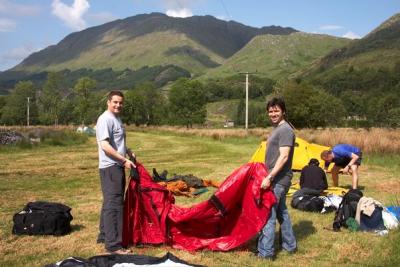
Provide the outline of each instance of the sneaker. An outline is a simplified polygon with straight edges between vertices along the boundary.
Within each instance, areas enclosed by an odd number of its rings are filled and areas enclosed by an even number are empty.
[[[122,249],[119,249],[115,251],[108,251],[110,250],[106,251],[111,254],[123,255],[127,255],[132,253],[132,251],[128,249],[120,248]]]

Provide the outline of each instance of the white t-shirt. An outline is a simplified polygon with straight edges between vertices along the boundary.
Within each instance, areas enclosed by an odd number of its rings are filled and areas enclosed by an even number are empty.
[[[106,110],[103,114],[99,116],[96,126],[96,136],[98,145],[99,161],[99,168],[101,169],[109,167],[116,164],[122,164],[113,158],[108,156],[103,150],[100,145],[100,142],[108,139],[111,146],[121,155],[125,157],[126,151],[125,135],[125,131],[124,127],[120,118],[115,116],[113,113]]]

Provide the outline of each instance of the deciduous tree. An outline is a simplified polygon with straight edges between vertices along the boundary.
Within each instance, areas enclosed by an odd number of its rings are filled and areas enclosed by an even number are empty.
[[[60,91],[61,89],[59,85],[61,78],[59,73],[49,72],[47,80],[43,87],[43,89],[40,93],[39,100],[39,118],[42,124],[50,124],[54,123],[57,126],[58,122],[61,110],[61,105],[62,99]]]
[[[96,81],[88,77],[83,77],[78,80],[73,89],[75,96],[75,103],[74,112],[77,116],[79,118],[79,122],[83,125],[87,124],[87,123],[91,122],[93,116],[92,107],[98,103],[93,103],[92,91],[96,88]]]
[[[206,97],[202,83],[198,81],[193,81],[185,79],[180,79],[172,86],[170,91],[169,98],[171,113],[172,123],[177,124],[186,125],[187,128],[192,127],[193,124],[201,124],[205,122],[206,116],[206,110],[205,106],[206,102]]]
[[[33,83],[29,81],[21,81],[16,84],[13,90],[10,95],[5,98],[5,104],[2,111],[1,119],[3,123],[11,125],[27,125],[27,99],[29,96],[29,108],[30,124],[33,124],[37,122],[37,110],[35,96],[36,92]]]

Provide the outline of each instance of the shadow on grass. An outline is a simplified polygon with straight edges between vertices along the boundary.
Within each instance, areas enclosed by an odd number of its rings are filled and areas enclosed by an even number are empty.
[[[316,233],[316,229],[313,225],[313,222],[308,220],[302,220],[293,225],[293,230],[295,234],[297,241],[299,241],[315,233]]]
[[[86,228],[85,226],[80,224],[75,224],[77,225],[71,225],[71,232],[76,232],[82,230]]]
[[[342,187],[350,190],[351,188],[352,190],[352,185],[350,184],[346,185]],[[362,186],[358,185],[357,189],[361,190],[362,192],[365,188],[365,186]]]
[[[313,226],[313,222],[308,220],[303,220],[293,225],[293,230],[295,234],[296,240],[298,242],[303,239],[317,232],[315,227]],[[247,242],[235,250],[242,251],[247,251],[256,252],[257,248],[259,233]],[[279,229],[279,224],[277,221],[277,230],[275,234],[275,248],[279,248],[281,241],[281,235],[278,229]]]

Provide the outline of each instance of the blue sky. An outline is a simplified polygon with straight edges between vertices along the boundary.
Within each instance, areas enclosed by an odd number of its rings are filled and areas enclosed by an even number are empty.
[[[165,13],[171,16],[184,17],[195,15],[211,15],[224,20],[233,20],[249,26],[258,27],[276,25],[287,27],[292,27],[298,30],[311,33],[320,33],[349,38],[358,38],[363,37],[391,16],[400,12],[400,0],[278,0],[274,1],[262,0],[134,0],[0,0],[0,72],[12,67],[20,62],[31,53],[57,43],[70,33],[110,21],[144,13],[159,12]]]

